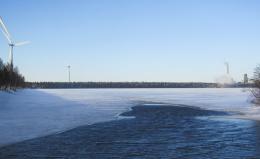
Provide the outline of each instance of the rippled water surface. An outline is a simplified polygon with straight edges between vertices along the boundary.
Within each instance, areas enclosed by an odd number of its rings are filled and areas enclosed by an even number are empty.
[[[207,158],[259,158],[260,154],[260,123],[256,121],[230,118],[229,113],[218,111],[205,110],[194,107],[183,105],[175,105],[141,104],[132,108],[131,111],[123,113],[122,116],[134,116],[135,118],[126,119],[100,123],[81,127],[65,132],[36,139],[34,139],[7,146],[0,149],[0,158],[92,158],[162,158],[196,158],[200,159]]]

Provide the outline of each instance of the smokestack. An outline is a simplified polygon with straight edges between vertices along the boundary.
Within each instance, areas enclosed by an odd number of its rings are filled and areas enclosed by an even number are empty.
[[[229,74],[229,63],[227,62],[225,62],[226,68],[226,73]]]

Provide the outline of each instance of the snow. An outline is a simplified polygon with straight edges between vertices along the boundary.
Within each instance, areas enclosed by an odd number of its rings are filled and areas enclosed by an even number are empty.
[[[123,112],[129,110],[133,106],[139,103],[144,103],[147,105],[155,103],[159,105],[162,103],[183,104],[193,106],[197,106],[204,109],[227,111],[243,113],[242,115],[234,117],[260,120],[260,108],[250,102],[251,98],[249,92],[236,88],[225,88],[207,89],[202,89],[38,89],[34,90],[28,89],[23,90],[13,93],[0,92],[0,146],[8,144],[51,134],[65,131],[79,126],[112,120],[122,119],[118,115]]]

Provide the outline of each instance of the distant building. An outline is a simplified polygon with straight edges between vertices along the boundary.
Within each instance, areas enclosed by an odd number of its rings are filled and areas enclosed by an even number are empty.
[[[244,74],[244,84],[248,84],[248,80],[249,82],[247,74]]]

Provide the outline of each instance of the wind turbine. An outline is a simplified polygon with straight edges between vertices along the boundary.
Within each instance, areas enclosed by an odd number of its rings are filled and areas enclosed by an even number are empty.
[[[25,41],[16,43],[12,40],[11,36],[8,31],[1,17],[0,18],[0,25],[2,29],[2,31],[8,42],[9,48],[9,63],[12,71],[13,69],[13,48],[17,46],[20,46],[25,45],[31,42],[27,41]]]
[[[71,66],[69,65],[67,66],[68,70],[68,78],[69,84],[71,82],[70,75],[70,70]]]

